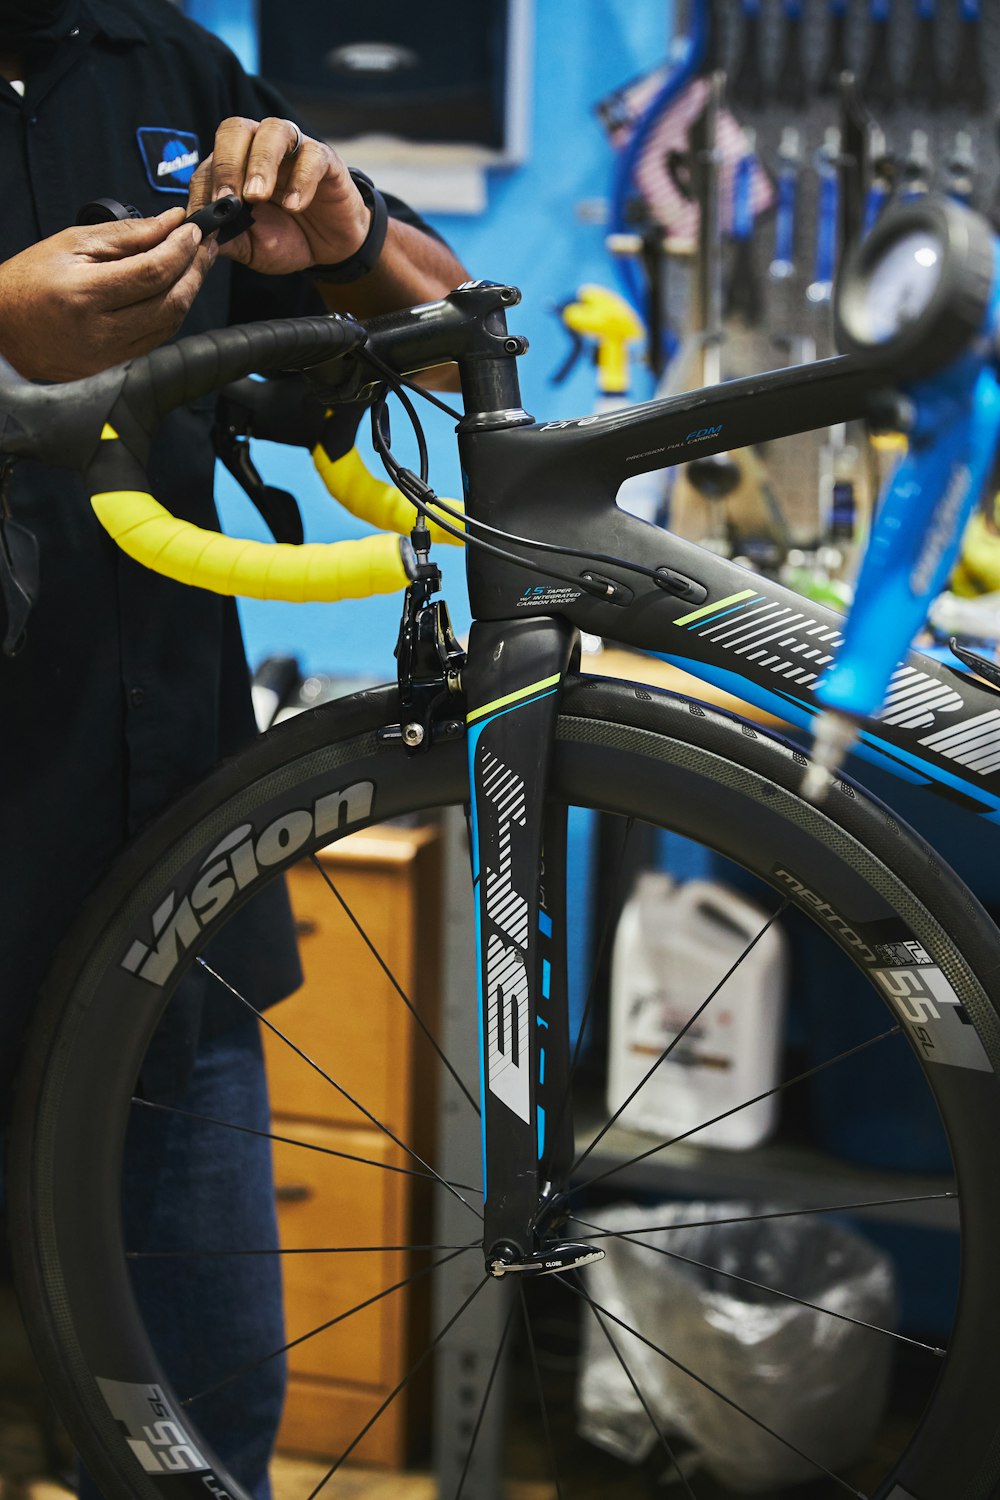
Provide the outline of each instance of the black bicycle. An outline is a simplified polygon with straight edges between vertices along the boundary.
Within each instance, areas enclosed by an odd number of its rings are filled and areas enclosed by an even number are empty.
[[[465,1086],[456,1130],[481,1132],[483,1177],[459,1183],[420,1155],[409,1166],[431,1178],[459,1237],[413,1248],[404,1280],[434,1272],[455,1295],[414,1372],[490,1299],[502,1299],[495,1346],[474,1351],[474,1398],[441,1495],[487,1495],[497,1475],[476,1478],[477,1447],[502,1362],[519,1343],[537,1398],[543,1468],[559,1476],[563,1449],[546,1390],[554,1376],[532,1333],[557,1304],[599,1328],[653,1429],[665,1473],[688,1498],[716,1492],[686,1470],[678,1442],[630,1371],[637,1340],[677,1368],[669,1349],[591,1295],[587,1269],[616,1243],[603,1228],[588,1140],[575,1135],[566,969],[578,915],[566,896],[566,809],[582,806],[619,821],[623,843],[636,824],[678,832],[741,865],[771,893],[771,921],[799,912],[848,961],[869,998],[870,1029],[821,1066],[832,1069],[862,1048],[911,1049],[948,1133],[961,1233],[961,1288],[948,1347],[918,1343],[887,1328],[854,1328],[857,1338],[894,1343],[920,1398],[861,1458],[825,1451],[821,1426],[811,1449],[794,1447],[801,1480],[881,1500],[996,1500],[1000,1493],[1000,1304],[993,1281],[1000,1222],[995,1143],[1000,1139],[1000,948],[993,922],[936,853],[855,782],[837,775],[819,801],[802,795],[808,756],[796,745],[697,701],[579,672],[578,630],[658,653],[810,722],[845,626],[841,617],[617,509],[614,493],[627,474],[855,418],[905,419],[899,396],[918,329],[966,320],[939,360],[994,358],[980,334],[994,293],[969,311],[970,215],[934,203],[889,217],[853,274],[876,284],[880,324],[867,350],[601,416],[538,424],[520,406],[517,368],[524,341],[506,329],[514,288],[473,282],[438,303],[361,323],[335,317],[261,324],[193,338],[72,386],[34,388],[5,370],[0,386],[0,453],[78,466],[101,514],[137,556],[154,553],[206,587],[239,586],[239,568],[221,540],[185,535],[150,502],[142,469],[156,423],[165,410],[258,371],[305,371],[323,436],[326,406],[352,399],[373,406],[376,441],[410,508],[403,538],[378,544],[388,583],[407,582],[395,683],[301,713],[218,770],[133,843],[88,906],[53,968],[27,1051],[10,1150],[10,1213],[18,1286],[37,1353],[74,1440],[108,1497],[239,1495],[199,1433],[197,1392],[173,1391],[142,1326],[117,1202],[120,1164],[143,1056],[181,976],[199,963],[211,984],[229,984],[203,957],[206,945],[270,879],[349,832],[391,817],[466,808],[471,834],[481,1044],[479,1088]],[[865,750],[918,773],[928,795],[960,793],[988,830],[1000,810],[1000,692],[980,677],[914,653],[893,672],[886,706],[854,727]],[[407,378],[447,360],[458,361],[465,409],[457,428],[466,488],[465,512],[441,506],[426,480],[394,460],[378,411],[393,391],[412,412]],[[466,543],[473,626],[464,652],[449,627],[424,517]],[[892,301],[885,279],[911,265],[915,215],[947,265],[938,282]],[[593,1461],[589,1478],[553,1479],[556,1494],[636,1494],[630,1470]],[[271,593],[313,597],[301,576],[317,549],[284,548],[272,569]],[[714,1391],[734,1422],[755,1423],[754,1401]],[[815,1202],[772,1209],[780,1217],[860,1206]]]

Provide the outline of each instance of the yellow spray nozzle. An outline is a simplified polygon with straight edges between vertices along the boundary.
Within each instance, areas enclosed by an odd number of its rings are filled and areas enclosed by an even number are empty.
[[[626,394],[629,383],[628,377],[629,365],[628,344],[643,337],[644,331],[642,321],[629,303],[618,294],[597,284],[584,284],[577,291],[575,300],[568,303],[562,310],[562,317],[566,326],[575,334],[596,340],[597,346],[598,385],[603,394]]]

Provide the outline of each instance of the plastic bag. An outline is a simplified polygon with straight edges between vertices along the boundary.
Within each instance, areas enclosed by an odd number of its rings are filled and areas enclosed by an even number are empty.
[[[606,1334],[611,1337],[668,1441],[678,1435],[692,1445],[710,1476],[736,1492],[758,1493],[820,1477],[818,1469],[785,1444],[838,1473],[867,1450],[883,1416],[888,1395],[892,1339],[844,1320],[844,1316],[891,1331],[895,1323],[895,1287],[891,1260],[861,1236],[834,1222],[812,1216],[668,1227],[768,1212],[764,1204],[682,1204],[645,1208],[620,1204],[594,1213],[602,1229],[645,1231],[640,1240],[601,1239],[608,1256],[584,1272],[589,1297],[679,1362],[674,1365],[611,1319],[599,1320],[585,1307],[578,1391],[578,1421],[581,1435],[629,1462],[640,1463],[660,1441]],[[711,1271],[662,1254],[662,1249],[704,1264]],[[775,1288],[803,1301],[780,1297],[762,1288]],[[772,1429],[785,1443],[768,1434],[758,1422]]]

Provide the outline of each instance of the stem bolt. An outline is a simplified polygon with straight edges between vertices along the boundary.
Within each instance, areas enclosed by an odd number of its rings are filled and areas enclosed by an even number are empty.
[[[403,739],[405,744],[412,747],[420,746],[424,739],[424,728],[418,723],[412,722],[404,726],[403,731]]]

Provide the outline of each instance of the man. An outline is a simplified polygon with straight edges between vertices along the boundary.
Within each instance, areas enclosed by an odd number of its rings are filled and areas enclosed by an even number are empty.
[[[301,135],[280,98],[244,73],[222,43],[188,22],[165,0],[0,0],[0,354],[32,380],[81,376],[154,347],[172,334],[332,307],[362,316],[441,296],[467,276],[450,251],[406,206],[393,201],[381,244],[372,193],[325,144]],[[123,557],[96,525],[77,475],[21,463],[6,488],[4,504],[40,541],[40,591],[20,654],[0,658],[0,804],[2,808],[0,958],[0,1100],[7,1095],[31,1001],[65,930],[127,836],[254,731],[234,604],[149,574]],[[214,1243],[263,1247],[274,1229],[267,1149],[255,1137],[192,1123],[191,1112],[267,1130],[267,1110],[256,1031],[243,1008],[202,975],[179,991],[143,1069],[138,1092],[166,1110],[139,1110],[131,1128],[123,1207],[129,1248],[198,1249]],[[138,1286],[155,1343],[180,1394],[191,1395],[279,1348],[283,1338],[274,1256],[140,1261]],[[191,1415],[241,1482],[262,1496],[282,1385],[279,1358],[193,1404]],[[149,467],[153,491],[173,512],[201,525],[214,525],[211,399],[171,415],[156,437]],[[269,1005],[299,982],[282,891],[273,891],[212,954],[214,966],[254,1005]],[[188,211],[232,190],[254,205],[254,228],[218,252],[183,221]],[[147,218],[85,229],[71,228],[80,204],[109,195],[134,206]],[[219,1168],[223,1145],[234,1153],[225,1174]]]

